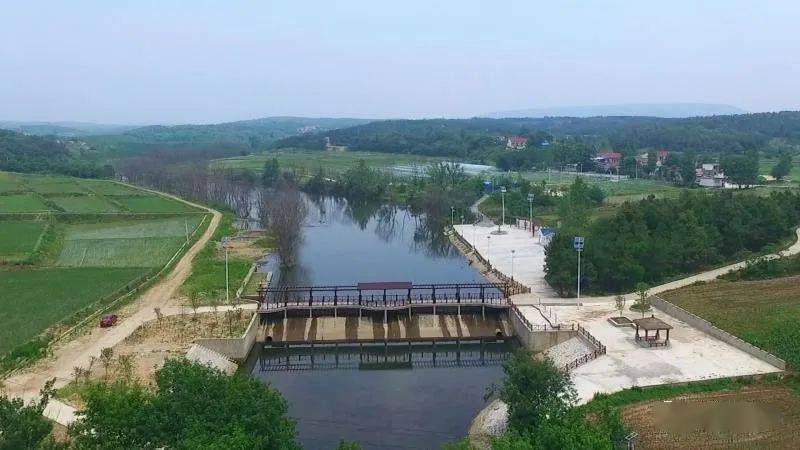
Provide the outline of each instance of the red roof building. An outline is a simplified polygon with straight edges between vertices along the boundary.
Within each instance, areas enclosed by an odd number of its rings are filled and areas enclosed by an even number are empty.
[[[511,149],[518,150],[526,148],[528,139],[524,137],[518,136],[511,136],[508,140],[507,144],[507,148]]]

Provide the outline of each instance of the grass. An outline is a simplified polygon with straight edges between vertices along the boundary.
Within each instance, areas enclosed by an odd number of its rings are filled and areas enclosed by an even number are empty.
[[[72,225],[68,227],[68,240],[85,239],[109,239],[155,237],[185,237],[187,228],[190,233],[202,221],[203,215],[197,215],[160,219],[138,219],[109,222]]]
[[[30,185],[32,191],[43,195],[56,194],[86,194],[87,192],[85,189],[73,181],[67,182],[39,183]]]
[[[17,213],[38,212],[52,210],[48,206],[43,203],[38,197],[32,194],[26,193],[22,194],[4,195],[0,196],[0,213]]]
[[[42,221],[4,221],[0,223],[0,263],[16,262],[25,260],[30,257],[47,225],[47,223]]]
[[[181,202],[158,196],[128,196],[126,197],[117,197],[116,200],[131,212],[136,213],[172,213],[179,212],[198,211],[194,208]]]
[[[64,211],[70,213],[107,213],[120,212],[117,207],[103,198],[98,196],[90,196],[84,195],[74,196],[52,196],[47,198]]]
[[[235,169],[244,169],[261,172],[266,161],[277,158],[280,166],[285,169],[298,169],[298,171],[312,173],[321,167],[331,172],[337,173],[342,172],[356,165],[362,160],[370,167],[381,169],[388,168],[399,165],[410,165],[415,164],[423,166],[438,162],[452,159],[411,155],[369,152],[343,152],[286,151],[265,152],[252,155],[222,159],[214,162],[215,167]]]
[[[48,269],[28,270],[0,271],[0,308],[4,312],[0,317],[0,354],[3,354],[37,336],[54,324],[72,315],[124,287],[132,281],[143,274],[146,269],[140,268],[103,268],[60,269],[46,268]]]
[[[182,287],[183,293],[188,296],[202,293],[206,302],[212,298],[225,301],[225,266],[224,253],[219,248],[219,243],[224,236],[234,235],[237,231],[233,225],[234,217],[231,213],[225,213],[215,233],[203,249],[198,253],[193,262],[193,271]],[[253,262],[242,258],[229,257],[228,264],[230,293],[232,297],[242,282]]]
[[[800,276],[795,276],[768,280],[750,281],[716,281],[711,283],[697,284],[663,294],[663,298],[709,321],[718,327],[786,360],[789,365],[796,369],[800,367],[800,327],[797,322],[800,315]]]

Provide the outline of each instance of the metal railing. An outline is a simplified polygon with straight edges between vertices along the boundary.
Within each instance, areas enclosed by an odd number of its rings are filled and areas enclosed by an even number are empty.
[[[580,336],[584,338],[592,344],[596,349],[583,355],[570,362],[565,365],[565,371],[569,371],[578,367],[607,353],[606,346],[593,336],[584,328],[577,324],[577,330]]]

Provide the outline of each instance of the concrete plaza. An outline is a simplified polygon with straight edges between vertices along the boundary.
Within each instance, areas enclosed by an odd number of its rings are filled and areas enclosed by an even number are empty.
[[[509,225],[500,227],[505,234],[491,234],[498,230],[498,226],[464,225],[455,225],[455,231],[474,248],[481,256],[489,261],[495,269],[531,288],[531,294],[537,297],[550,298],[558,296],[544,280],[545,247],[539,241],[539,232],[534,236],[528,231]]]
[[[608,318],[619,315],[612,303],[577,306],[547,306],[545,313],[565,326],[580,324],[607,347],[607,354],[585,364],[571,372],[581,402],[589,401],[596,393],[611,393],[635,386],[645,386],[779,372],[780,369],[656,309],[649,313],[673,326],[670,335],[670,346],[654,348],[643,347],[634,341],[634,330],[630,327],[616,327],[608,322]],[[536,309],[530,306],[519,306],[524,315],[534,323],[544,324],[544,320]],[[624,315],[632,319],[642,317],[639,313],[625,310]]]

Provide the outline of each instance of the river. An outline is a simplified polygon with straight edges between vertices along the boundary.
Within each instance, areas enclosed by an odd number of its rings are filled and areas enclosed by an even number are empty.
[[[299,441],[308,449],[332,449],[343,439],[359,443],[365,449],[402,448],[436,448],[465,437],[472,420],[485,404],[484,397],[487,387],[501,381],[502,372],[501,362],[510,350],[508,343],[463,342],[459,343],[348,346],[282,349],[259,346],[249,360],[253,376],[276,387],[289,402],[289,415],[298,420]],[[390,205],[354,205],[344,200],[325,197],[309,200],[309,213],[297,256],[298,266],[280,274],[280,283],[296,285],[345,284],[373,281],[408,281],[416,283],[485,282],[481,274],[474,270],[451,244],[433,220]]]

